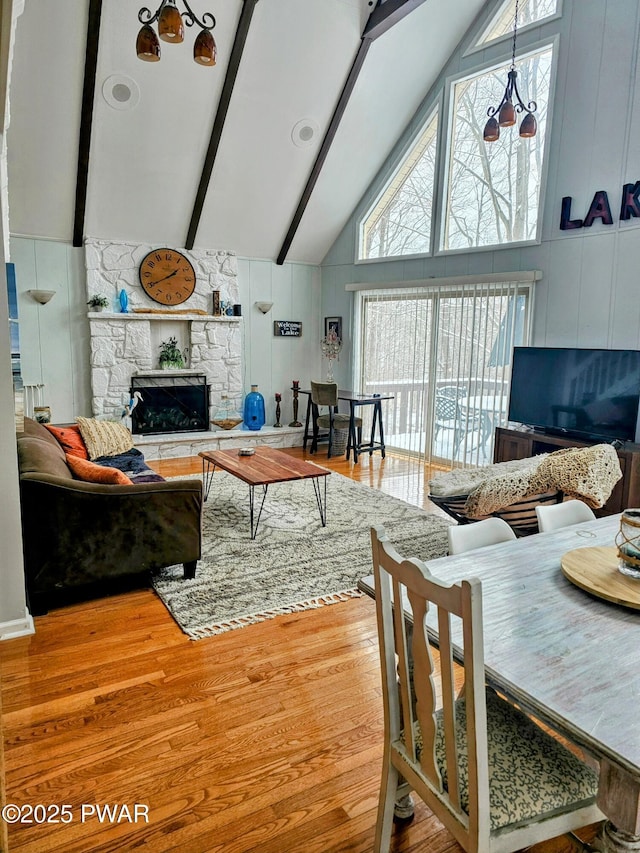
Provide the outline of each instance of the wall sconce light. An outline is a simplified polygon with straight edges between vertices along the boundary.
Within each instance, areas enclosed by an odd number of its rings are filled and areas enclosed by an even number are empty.
[[[42,305],[48,303],[52,298],[55,295],[56,291],[43,290],[35,289],[31,289],[27,291],[35,301]]]
[[[259,310],[264,314],[267,314],[271,309],[274,303],[263,301],[258,301],[254,303]]]

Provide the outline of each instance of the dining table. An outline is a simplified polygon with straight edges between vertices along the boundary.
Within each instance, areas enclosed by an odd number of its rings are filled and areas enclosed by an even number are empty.
[[[473,576],[482,582],[484,654],[487,682],[563,737],[576,744],[599,763],[598,805],[606,818],[600,837],[601,846],[608,851],[640,851],[640,610],[606,594],[618,581],[618,563],[615,542],[620,526],[620,515],[613,515],[563,528],[428,561],[428,571],[448,585]],[[583,565],[599,575],[593,589],[580,581],[579,568]],[[360,590],[375,598],[374,575],[359,580]],[[426,628],[437,644],[437,621],[432,607]],[[407,599],[402,604],[408,619],[413,616]],[[461,636],[454,633],[460,655]],[[420,554],[402,553],[406,559]]]

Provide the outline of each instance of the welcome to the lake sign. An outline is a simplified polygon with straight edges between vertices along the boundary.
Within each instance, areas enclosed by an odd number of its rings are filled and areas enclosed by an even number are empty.
[[[560,230],[572,230],[590,226],[599,218],[603,224],[609,225],[613,224],[613,218],[607,192],[603,191],[596,191],[588,211],[584,219],[571,219],[571,213],[572,197],[564,197],[562,201]],[[624,221],[636,217],[640,217],[640,181],[623,185],[619,220]]]

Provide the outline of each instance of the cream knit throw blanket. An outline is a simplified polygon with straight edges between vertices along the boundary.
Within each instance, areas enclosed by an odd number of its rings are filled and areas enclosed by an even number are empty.
[[[609,444],[600,444],[584,448],[567,448],[546,455],[537,467],[511,472],[499,477],[493,477],[478,486],[469,494],[465,507],[465,513],[468,517],[477,519],[491,514],[530,496],[549,492],[562,491],[565,496],[580,499],[593,508],[601,507],[605,503],[622,474],[616,450]]]

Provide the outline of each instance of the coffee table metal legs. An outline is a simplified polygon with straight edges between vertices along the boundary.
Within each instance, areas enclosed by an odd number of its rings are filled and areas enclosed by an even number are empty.
[[[262,511],[268,491],[268,485],[263,485],[262,497],[254,524],[255,506],[255,486],[250,485],[250,516],[251,538],[255,540]],[[326,485],[327,477],[322,477],[323,483],[321,487],[318,476],[312,479],[315,495],[320,515],[322,526],[326,527],[326,510],[327,502]]]
[[[326,525],[326,517],[327,497],[326,493],[327,477],[323,477],[323,486],[320,485],[319,478],[313,478],[312,480],[322,524],[324,528]]]
[[[257,518],[254,526],[254,508],[255,502],[254,495],[256,486],[250,485],[249,488],[250,514],[250,518],[251,540],[255,539],[261,515],[268,489],[268,485],[262,485],[262,498],[258,512]]]
[[[206,502],[208,498],[213,476],[216,466],[207,461],[203,457],[202,470],[204,490],[204,501]]]

